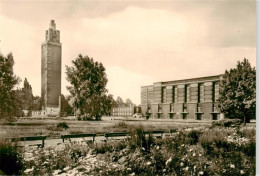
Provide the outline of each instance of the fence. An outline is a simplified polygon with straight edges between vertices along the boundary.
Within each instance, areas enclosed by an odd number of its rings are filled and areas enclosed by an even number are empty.
[[[109,133],[99,134],[100,135],[93,133],[82,134],[66,135],[61,135],[60,138],[62,139],[63,143],[65,139],[76,138],[92,137],[91,141],[94,142],[95,142],[95,137],[98,136],[104,136],[107,142],[109,137],[111,138],[116,137],[123,137],[128,136],[131,134],[128,132],[114,132],[116,133],[111,132],[113,133]],[[46,140],[47,136],[31,136],[27,137],[10,138],[6,138],[6,139],[12,141],[10,142],[27,141],[34,141],[38,140],[42,141],[42,143],[37,145],[43,147],[44,147],[44,141]],[[158,130],[156,131],[144,131],[144,133],[142,134],[149,135],[160,134],[160,138],[162,138],[164,133],[164,131],[162,130]],[[172,136],[172,133],[176,133],[178,131],[175,129],[170,129],[169,132]]]

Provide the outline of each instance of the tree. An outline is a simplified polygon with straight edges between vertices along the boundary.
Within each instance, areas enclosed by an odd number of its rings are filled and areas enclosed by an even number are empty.
[[[4,117],[9,118],[15,115],[20,109],[19,107],[18,109],[19,103],[19,101],[16,96],[15,89],[14,91],[15,86],[19,84],[20,80],[20,78],[15,75],[14,74],[13,69],[14,61],[13,56],[11,53],[6,56],[8,57],[3,56],[0,52],[0,118]]]
[[[111,114],[111,112],[112,108],[116,106],[116,102],[113,97],[113,95],[109,94],[107,95],[105,95],[105,100],[104,98],[105,103],[105,107],[104,111],[105,109],[105,114],[110,116]]]
[[[134,104],[128,97],[128,100],[127,98],[125,102],[126,106],[128,106],[129,107],[134,105]]]
[[[17,89],[16,92],[17,99],[19,99],[22,111],[23,110],[28,110],[27,116],[31,116],[33,108],[34,97],[33,96],[32,92],[32,88],[28,81],[27,82],[27,78],[25,78],[24,83],[24,87],[21,89]]]
[[[118,96],[116,100],[116,105],[117,107],[121,107],[125,106],[125,104],[122,98]]]
[[[71,85],[67,87],[73,98],[73,106],[76,110],[76,114],[78,118],[91,118],[95,117],[98,121],[103,116],[105,111],[104,112],[105,105],[104,101],[105,97],[105,93],[107,92],[106,85],[108,80],[106,75],[104,66],[100,63],[96,62],[91,58],[87,56],[84,57],[80,54],[76,59],[72,61],[73,66],[71,67],[66,66],[66,70],[67,78]]]
[[[42,106],[42,98],[38,96],[34,96],[33,99],[33,106],[32,110],[36,111],[41,110]]]
[[[243,62],[238,61],[236,68],[232,69],[228,71],[226,70],[222,80],[220,84],[220,95],[219,102],[220,110],[224,113],[227,118],[238,118],[243,119],[244,123],[250,122],[250,118],[256,117],[256,71],[254,67],[252,68],[248,60],[244,58]]]
[[[24,94],[23,95],[23,101],[24,103],[23,102],[24,109],[32,110],[33,106],[33,97],[32,88],[28,81],[27,82],[27,78],[25,78],[24,82],[24,86],[22,90]]]
[[[73,113],[73,108],[69,103],[69,101],[71,97],[69,96],[68,95],[65,99],[65,97],[62,93],[61,95],[61,116],[63,116],[72,115]]]

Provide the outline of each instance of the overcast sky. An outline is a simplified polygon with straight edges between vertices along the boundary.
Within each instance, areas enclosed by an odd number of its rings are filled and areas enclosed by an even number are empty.
[[[150,85],[156,82],[176,80],[221,74],[227,69],[235,67],[238,60],[246,58],[251,62],[252,66],[256,66],[256,2],[247,0],[227,0],[204,0],[138,1],[112,0],[104,1],[71,1],[67,0],[59,1],[49,1],[45,0],[39,1],[0,1],[0,51],[5,55],[12,51],[15,62],[14,71],[22,80],[26,77],[32,86],[34,95],[41,95],[41,44],[45,39],[45,32],[49,27],[50,20],[54,19],[56,23],[56,29],[60,30],[62,47],[62,93],[68,95],[65,71],[65,65],[71,66],[71,61],[77,57],[79,53],[86,55],[104,64],[109,81],[107,87],[114,98],[120,95],[125,101],[128,97],[136,104],[140,104],[140,86]]]

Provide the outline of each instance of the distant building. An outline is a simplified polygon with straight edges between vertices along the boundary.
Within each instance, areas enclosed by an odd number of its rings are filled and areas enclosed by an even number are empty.
[[[111,110],[111,115],[114,116],[127,117],[131,117],[135,114],[137,113],[141,113],[141,107],[133,105],[129,106],[125,106],[113,107]]]
[[[61,51],[62,45],[60,42],[60,31],[56,29],[56,25],[54,20],[51,20],[50,25],[48,30],[46,30],[45,36],[45,42],[42,43],[41,48],[41,96],[43,99],[43,109],[46,113],[44,114],[57,114],[55,115],[59,114],[59,105],[60,103],[59,98],[61,94],[61,58],[62,54]]]
[[[212,76],[189,79],[180,80],[164,82],[158,82],[148,86],[141,86],[141,107],[143,116],[149,115],[150,118],[189,119],[208,120],[214,120],[224,118],[224,115],[220,113],[218,106],[219,90],[219,83],[223,75],[215,75],[217,76]]]

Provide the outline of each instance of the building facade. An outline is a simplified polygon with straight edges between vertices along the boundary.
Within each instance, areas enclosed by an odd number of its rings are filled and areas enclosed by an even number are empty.
[[[164,82],[158,82],[148,86],[141,86],[141,107],[143,116],[149,116],[149,118],[158,118],[181,119],[186,119],[209,120],[215,120],[224,118],[224,115],[220,113],[218,106],[219,90],[219,83],[223,75],[215,75],[217,76],[212,76],[189,79],[172,81]]]
[[[45,110],[47,114],[55,114],[59,113],[59,109],[61,90],[61,67],[62,45],[60,42],[60,31],[56,29],[56,25],[54,20],[51,20],[50,25],[48,30],[46,30],[45,37],[45,41],[42,43],[41,48],[41,96],[43,99],[43,110]]]
[[[133,115],[137,113],[141,113],[141,108],[140,106],[136,106],[132,105],[134,106],[129,106],[117,107],[113,107],[111,111],[111,115],[113,116],[128,117],[132,117]]]

